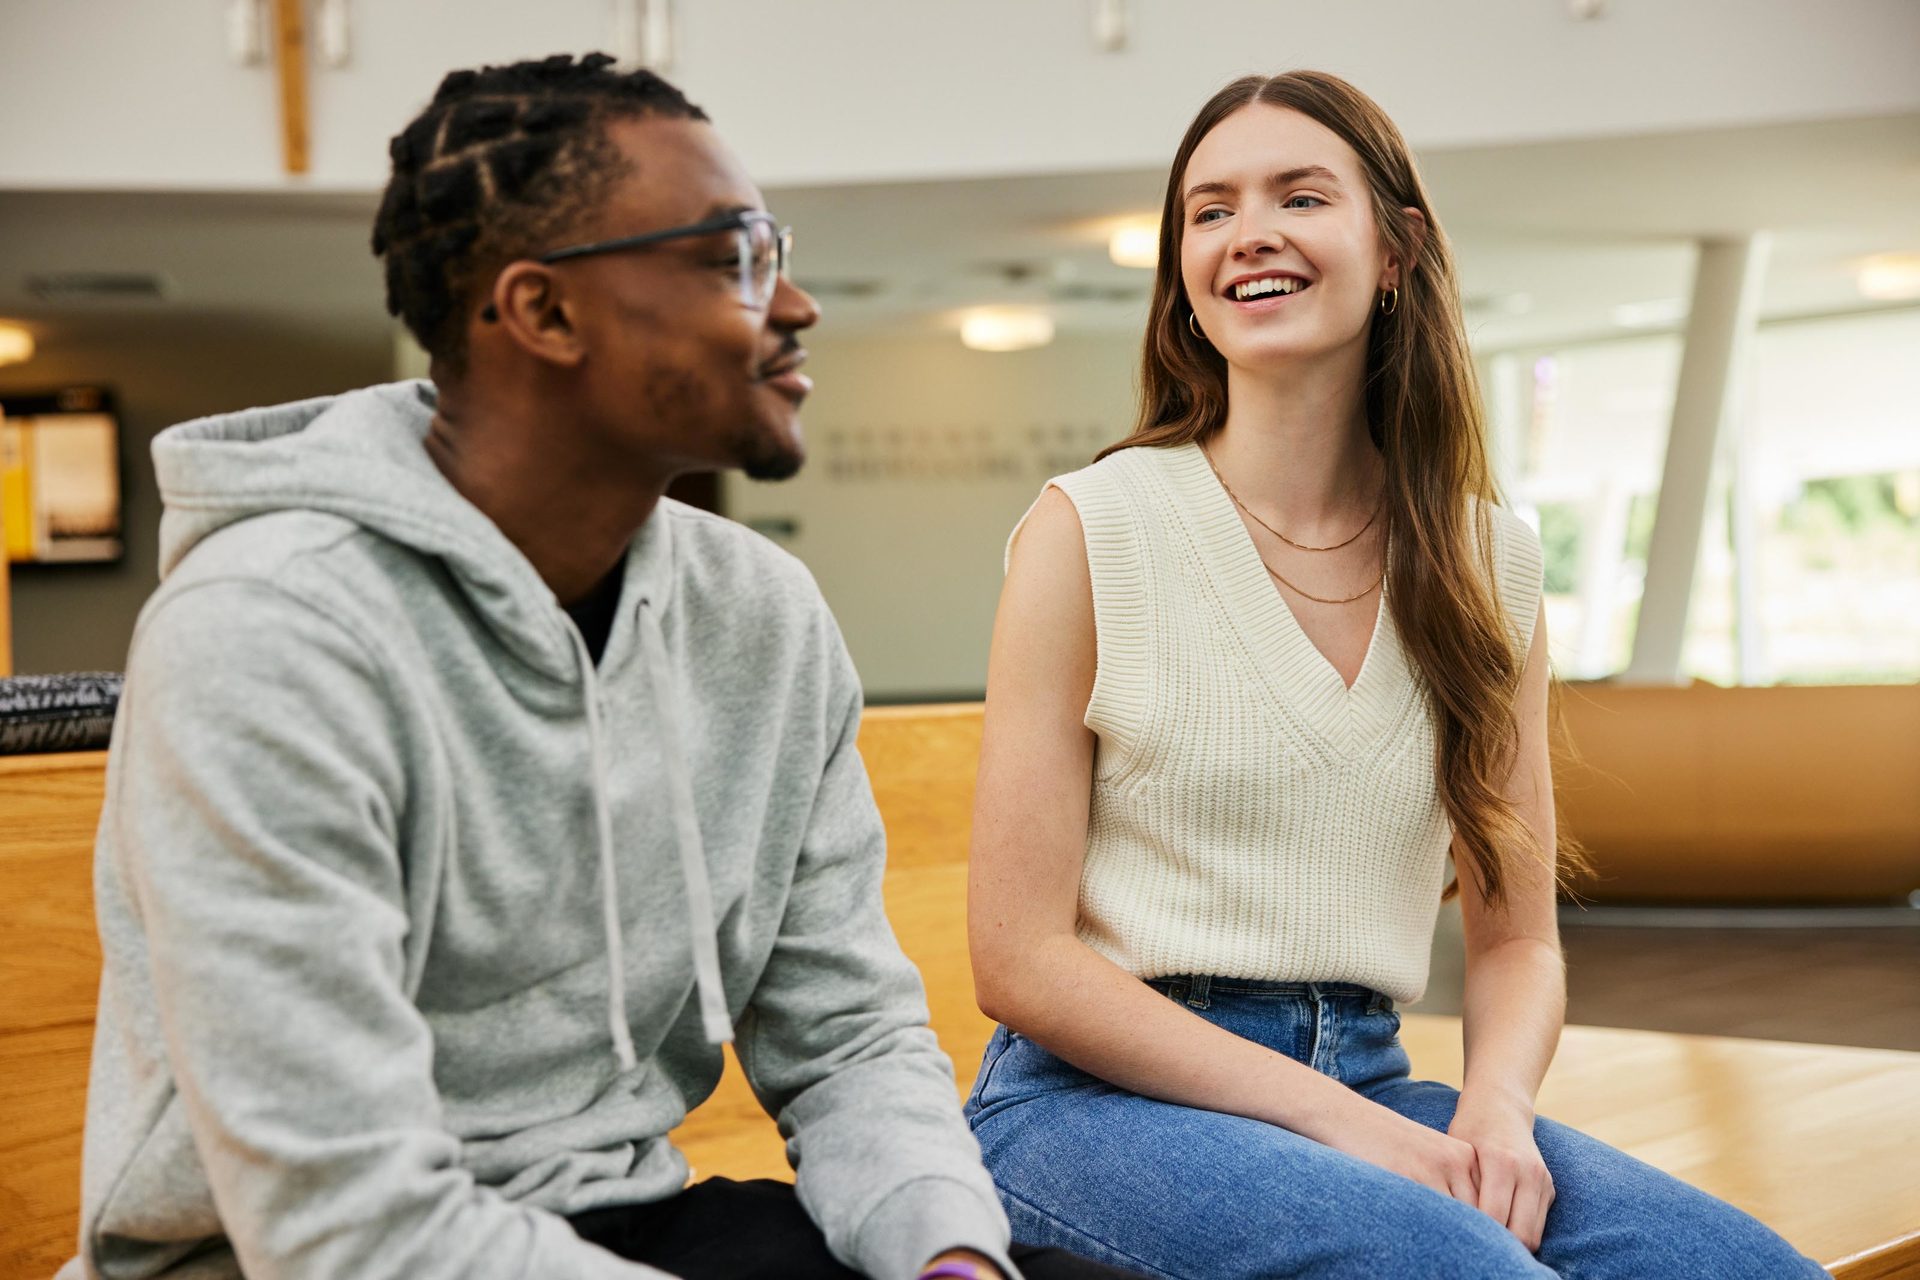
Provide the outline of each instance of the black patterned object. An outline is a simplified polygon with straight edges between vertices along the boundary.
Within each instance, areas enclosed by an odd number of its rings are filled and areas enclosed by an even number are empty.
[[[107,747],[123,684],[123,676],[117,673],[93,672],[0,678],[0,756],[99,749]]]

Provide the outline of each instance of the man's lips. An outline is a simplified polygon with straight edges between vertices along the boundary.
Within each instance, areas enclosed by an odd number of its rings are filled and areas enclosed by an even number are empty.
[[[804,398],[813,388],[812,378],[799,371],[808,356],[801,350],[762,368],[760,380],[767,385],[795,399]]]

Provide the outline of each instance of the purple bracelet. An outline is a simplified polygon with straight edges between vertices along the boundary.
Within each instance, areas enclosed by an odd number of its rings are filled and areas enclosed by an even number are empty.
[[[918,1275],[917,1280],[988,1280],[977,1263],[965,1261],[948,1261],[922,1271]]]

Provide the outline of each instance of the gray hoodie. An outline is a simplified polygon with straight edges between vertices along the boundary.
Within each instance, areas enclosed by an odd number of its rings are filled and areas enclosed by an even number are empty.
[[[112,750],[95,885],[105,960],[86,1128],[82,1252],[62,1277],[566,1278],[659,1276],[578,1239],[559,1215],[674,1195],[690,1172],[665,1135],[715,1087],[728,1037],[787,1141],[801,1199],[842,1261],[874,1278],[906,1277],[942,1248],[969,1246],[1006,1263],[1007,1225],[957,1106],[951,1069],[928,1027],[923,990],[882,914],[883,833],[855,745],[860,703],[855,674],[819,591],[799,562],[738,525],[664,501],[629,549],[620,608],[598,670],[552,593],[497,527],[449,486],[422,450],[433,389],[413,382],[188,423],[162,434],[153,450],[164,499],[162,585],[140,617]]]

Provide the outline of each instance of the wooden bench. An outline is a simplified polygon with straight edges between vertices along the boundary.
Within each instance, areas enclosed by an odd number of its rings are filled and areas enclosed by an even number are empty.
[[[1920,1054],[1571,1027],[1541,1096],[1541,1109],[1750,1211],[1848,1280],[1920,1275],[1920,1163],[1912,1154],[1920,1134]],[[81,1132],[99,959],[91,908],[91,847],[101,795],[103,756],[87,754],[0,760],[0,1081],[0,1276],[47,1277],[72,1251],[77,1228]],[[903,944],[927,977],[934,1026],[967,1086],[991,1028],[974,1006],[964,932],[965,858],[981,719],[977,705],[870,710],[859,740],[889,832],[888,910]],[[722,1087],[676,1134],[702,1176],[787,1176],[780,1141],[731,1062]],[[1462,1075],[1457,1019],[1409,1015],[1403,1034],[1420,1074],[1457,1083]]]

